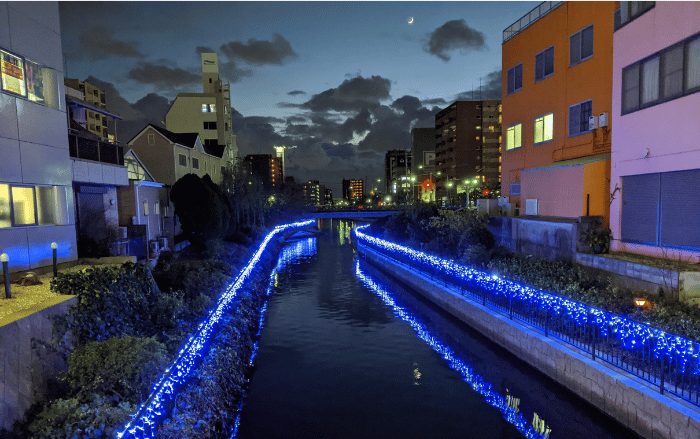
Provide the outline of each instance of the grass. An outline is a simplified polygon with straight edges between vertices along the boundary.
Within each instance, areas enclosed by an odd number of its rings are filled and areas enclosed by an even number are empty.
[[[640,264],[647,265],[663,269],[668,269],[676,271],[700,271],[700,264],[691,262],[685,260],[669,259],[625,252],[613,252],[606,254],[601,254],[595,255],[611,259],[615,259]]]

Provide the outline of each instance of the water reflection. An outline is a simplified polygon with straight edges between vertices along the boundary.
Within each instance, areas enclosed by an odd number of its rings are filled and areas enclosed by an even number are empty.
[[[406,309],[398,304],[391,296],[385,286],[381,285],[379,280],[370,276],[363,270],[361,261],[358,257],[355,264],[355,272],[357,276],[365,285],[369,289],[379,296],[384,302],[394,310],[394,314],[410,325],[416,332],[418,337],[429,345],[446,360],[451,368],[459,372],[467,383],[478,393],[483,397],[484,401],[501,411],[505,420],[516,427],[520,433],[529,438],[548,438],[550,432],[538,433],[525,419],[518,409],[519,399],[517,404],[513,404],[514,400],[509,394],[507,398],[493,390],[493,385],[487,382],[467,363],[462,359],[448,346],[432,334],[420,320]]]

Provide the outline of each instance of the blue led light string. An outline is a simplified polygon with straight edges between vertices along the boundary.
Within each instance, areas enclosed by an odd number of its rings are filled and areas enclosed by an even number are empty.
[[[365,285],[382,299],[386,305],[390,306],[396,315],[411,326],[415,331],[418,337],[426,343],[446,360],[451,368],[461,374],[464,381],[470,385],[475,391],[483,397],[485,402],[499,410],[506,421],[514,426],[522,434],[526,437],[539,439],[548,437],[549,432],[545,433],[538,433],[531,424],[526,421],[521,412],[510,406],[507,398],[494,391],[492,384],[487,382],[468,364],[456,355],[452,349],[437,338],[413,315],[395,302],[385,287],[363,271],[360,263],[360,259],[356,259],[355,268],[356,275]]]
[[[669,391],[699,406],[696,384],[700,375],[700,346],[689,339],[666,332],[621,316],[597,309],[574,300],[551,294],[501,278],[495,275],[368,235],[362,231],[367,225],[354,229],[358,241],[411,267],[441,278],[445,282],[449,281],[461,288],[464,294],[480,301],[480,296],[464,289],[485,291],[492,303],[505,303],[509,300],[533,305],[553,317],[570,321],[584,332],[589,334],[594,340],[613,341],[623,350],[632,353],[638,353],[643,357],[634,359],[637,363],[625,367],[618,364],[622,353],[608,357],[607,351],[602,359],[616,366],[633,373],[644,379],[660,386],[661,391]],[[670,379],[661,377],[668,369],[676,383],[695,379],[696,385],[689,384],[679,390],[674,389]],[[639,373],[640,361],[650,368],[659,369],[653,375],[651,371]],[[654,359],[645,359],[643,353],[646,348]],[[580,348],[585,348],[570,340],[562,339]],[[527,320],[529,324],[542,328],[538,323]],[[497,309],[504,311],[504,305],[497,305]],[[596,350],[594,345],[588,352]],[[554,332],[555,337],[562,338]]]
[[[275,227],[264,239],[245,267],[228,287],[218,300],[217,305],[189,339],[187,343],[154,386],[149,398],[140,407],[121,432],[117,433],[117,438],[127,438],[142,439],[155,437],[156,419],[164,414],[165,410],[164,404],[174,398],[176,387],[188,377],[211,335],[212,331],[231,303],[240,288],[252,273],[266,248],[267,244],[278,234],[294,228],[304,227],[314,224],[314,219]]]

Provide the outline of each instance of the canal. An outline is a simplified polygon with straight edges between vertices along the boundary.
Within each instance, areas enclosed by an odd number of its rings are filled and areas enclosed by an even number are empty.
[[[318,236],[294,244],[306,254],[292,259],[274,275],[247,396],[245,400],[236,437],[240,439],[309,438],[523,438],[516,425],[520,424],[522,432],[531,427],[554,438],[635,438],[639,437],[554,382],[387,276],[357,256],[350,231],[354,223],[343,220],[323,220]],[[501,411],[504,404],[517,410],[517,420],[507,421]]]

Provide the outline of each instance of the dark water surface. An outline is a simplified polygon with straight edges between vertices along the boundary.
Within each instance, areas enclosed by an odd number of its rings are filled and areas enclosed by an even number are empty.
[[[298,258],[277,273],[268,304],[249,390],[241,416],[237,439],[314,438],[519,438],[524,436],[485,398],[504,398],[521,413],[526,424],[551,429],[550,438],[633,438],[637,436],[557,384],[386,276],[363,260],[358,261],[349,233],[352,222],[325,219],[320,237],[304,242],[307,255]],[[476,392],[470,383],[476,376],[492,386],[493,395],[488,391]],[[416,328],[420,329],[422,338],[432,340],[438,352],[417,335]],[[455,369],[455,364],[469,367],[467,375]],[[449,350],[454,357],[450,363],[444,350]]]

